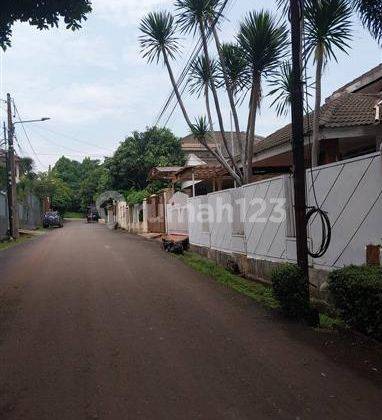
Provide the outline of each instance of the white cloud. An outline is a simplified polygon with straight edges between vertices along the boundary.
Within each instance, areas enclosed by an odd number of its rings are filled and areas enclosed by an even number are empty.
[[[95,14],[99,17],[105,19],[122,26],[130,24],[136,24],[144,14],[157,8],[165,8],[170,6],[174,2],[170,0],[99,0],[93,0],[93,9]]]

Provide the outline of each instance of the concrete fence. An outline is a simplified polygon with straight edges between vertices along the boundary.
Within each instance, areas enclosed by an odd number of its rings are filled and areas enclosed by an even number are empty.
[[[42,224],[42,209],[40,200],[32,194],[28,194],[18,205],[19,225],[21,229],[35,229]],[[8,213],[8,206],[6,193],[0,192],[0,240],[5,239],[9,228]]]
[[[0,240],[2,240],[6,238],[9,227],[8,220],[8,214],[7,201],[6,194],[2,192],[0,192]]]
[[[177,192],[169,199],[166,205],[166,233],[173,235],[188,235],[188,195],[181,192]]]
[[[280,176],[234,189],[221,191],[189,199],[187,208],[189,238],[192,245],[230,254],[238,254],[257,261],[279,262],[296,260],[296,243],[295,236],[292,176]],[[332,238],[328,251],[323,257],[310,261],[312,267],[327,270],[351,264],[364,265],[366,256],[365,248],[369,244],[382,244],[382,162],[380,152],[367,155],[315,168],[307,171],[307,198],[309,206],[319,206],[328,214],[332,227]],[[308,226],[309,246],[316,248],[321,239],[321,226],[317,218],[313,218]]]
[[[116,209],[116,221],[121,228],[133,233],[144,233],[148,232],[148,226],[147,203],[145,199],[142,204],[129,205],[125,202],[118,202]]]

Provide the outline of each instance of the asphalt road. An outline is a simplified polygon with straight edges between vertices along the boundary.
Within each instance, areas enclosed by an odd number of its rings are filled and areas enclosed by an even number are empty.
[[[381,358],[380,347],[360,340],[319,333],[306,327],[284,321],[276,314],[266,311],[252,302],[189,268],[172,256],[163,253],[157,244],[123,232],[110,231],[104,226],[80,222],[68,222],[63,229],[54,230],[45,236],[0,253],[0,419],[59,419],[283,419],[378,419],[382,411]]]

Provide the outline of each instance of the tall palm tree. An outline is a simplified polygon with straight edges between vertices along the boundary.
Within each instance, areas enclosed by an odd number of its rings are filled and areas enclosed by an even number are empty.
[[[221,0],[178,0],[174,3],[178,11],[178,23],[183,33],[195,33],[199,32],[202,40],[203,50],[205,56],[208,64],[210,61],[206,29],[209,20],[213,20],[218,16],[217,7]],[[211,85],[211,90],[213,97],[220,130],[224,146],[231,163],[237,174],[240,174],[240,171],[230,149],[226,136],[221,109],[216,86],[213,82]]]
[[[142,53],[144,58],[147,58],[149,63],[155,61],[158,63],[162,57],[166,67],[178,102],[180,106],[185,119],[190,128],[192,124],[187,112],[177,85],[170,63],[169,58],[174,59],[177,52],[179,52],[179,40],[176,35],[174,22],[174,18],[168,11],[159,11],[157,12],[152,12],[142,19],[139,28],[142,34],[139,38]]]
[[[228,72],[230,71],[228,64],[233,64],[226,61],[224,54],[227,53],[227,48],[224,52],[223,46],[220,41],[217,28],[217,21],[220,16],[220,11],[217,11],[218,15],[214,20],[209,16],[208,23],[210,28],[211,28],[215,42],[216,47],[219,57],[222,73],[223,79],[228,97],[234,124],[235,128],[237,143],[239,147],[242,163],[245,156],[243,152],[244,148],[242,144],[241,132],[240,127],[237,109],[237,104],[235,100],[235,93],[232,86]],[[223,1],[219,2],[215,5],[215,10],[220,9],[226,4]],[[230,52],[233,52],[232,48]],[[238,49],[236,52],[239,53]]]
[[[237,39],[239,44],[243,50],[247,64],[248,72],[251,83],[251,90],[249,104],[249,114],[245,146],[246,178],[246,182],[251,182],[252,178],[252,161],[255,136],[256,115],[260,105],[262,97],[262,78],[272,73],[280,64],[285,54],[286,48],[288,44],[287,37],[287,30],[285,25],[277,21],[275,17],[270,13],[266,11],[261,11],[257,12],[250,12],[245,18],[241,25]]]
[[[219,71],[218,75],[219,83],[219,87],[224,87],[228,93],[228,97],[232,96],[231,115],[234,123],[236,134],[236,142],[241,159],[243,165],[245,156],[240,127],[238,123],[236,107],[243,101],[250,87],[248,83],[247,70],[247,66],[243,51],[236,43],[224,43],[219,46],[220,50]],[[232,134],[232,149],[234,150],[233,132]]]
[[[348,43],[351,38],[351,19],[352,11],[348,4],[348,0],[305,0],[305,52],[307,60],[312,54],[316,65],[315,86],[315,102],[313,122],[312,159],[312,166],[317,166],[319,157],[319,131],[320,121],[322,70],[331,58],[337,61],[335,49],[346,52],[349,47]]]
[[[139,38],[142,53],[144,58],[147,58],[149,63],[155,61],[158,63],[162,57],[167,69],[174,91],[183,114],[188,126],[192,130],[193,125],[188,115],[171,68],[170,59],[174,59],[176,54],[179,50],[179,40],[176,35],[175,23],[172,15],[166,11],[160,11],[156,12],[152,12],[142,19],[139,28],[142,34]],[[219,161],[227,170],[234,179],[241,184],[241,179],[233,169],[219,156]]]
[[[356,11],[363,26],[368,29],[374,39],[382,46],[382,4],[381,0],[347,0],[348,5],[351,9]],[[289,8],[290,0],[277,0],[278,7],[282,10],[284,14],[288,14]],[[301,0],[305,3],[307,0]],[[316,0],[319,2],[320,0]]]

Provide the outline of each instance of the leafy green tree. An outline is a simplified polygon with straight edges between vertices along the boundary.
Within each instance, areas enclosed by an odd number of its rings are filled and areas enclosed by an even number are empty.
[[[51,200],[52,209],[56,209],[62,213],[68,210],[72,210],[72,192],[70,187],[53,173],[51,172],[46,172],[39,174],[36,180],[34,180],[33,186],[33,190],[41,200],[45,199],[48,196]]]
[[[111,187],[120,191],[126,191],[132,189],[140,190],[145,189],[148,185],[148,176],[150,169],[156,166],[163,166],[184,165],[184,155],[182,150],[180,141],[170,130],[163,128],[152,127],[143,132],[135,132],[123,141],[112,157],[107,159],[105,163],[110,175],[111,183]]]
[[[67,29],[76,30],[80,28],[82,21],[87,19],[86,15],[92,10],[90,0],[26,0],[22,1],[18,0],[1,0],[0,27],[0,47],[4,49],[11,46],[12,26],[17,22],[28,22],[30,25],[35,26],[40,30],[45,30],[53,27],[57,27],[62,17]]]
[[[29,175],[33,172],[34,162],[32,158],[28,157],[22,157],[19,162],[20,174],[21,176],[25,176]]]
[[[79,191],[80,207],[81,211],[85,211],[88,206],[92,204],[96,201],[98,195],[105,191],[109,189],[109,174],[105,166],[101,164],[98,160],[92,160],[88,158],[85,158],[82,163],[81,167],[82,173],[82,179],[79,186]]]
[[[52,172],[55,177],[61,180],[70,188],[72,200],[72,203],[69,209],[73,211],[78,211],[80,208],[80,201],[79,190],[82,177],[81,163],[75,160],[72,160],[64,156],[62,156],[56,163],[52,169]]]

